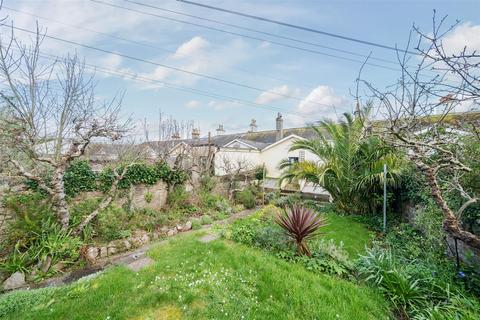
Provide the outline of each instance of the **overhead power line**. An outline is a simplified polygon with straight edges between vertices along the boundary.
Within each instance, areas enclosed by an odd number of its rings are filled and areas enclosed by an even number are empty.
[[[366,45],[373,46],[398,52],[407,53],[415,55],[420,55],[419,53],[410,51],[405,49],[400,49],[396,47],[391,46],[369,41],[334,33],[324,31],[320,30],[293,24],[271,19],[250,14],[248,14],[236,11],[200,3],[186,0],[177,0],[177,1],[196,6],[227,13],[261,21],[275,24],[296,29],[328,36],[353,42],[360,43]]]
[[[356,63],[360,64],[364,64],[397,72],[400,71],[399,69],[382,65],[369,62],[364,60],[360,60],[337,55],[316,50],[297,46],[253,36],[221,29],[196,23],[174,18],[160,15],[155,13],[143,11],[118,5],[98,0],[89,0],[92,2],[112,7],[130,11],[159,18],[162,19],[175,22],[194,26],[214,31],[237,36],[249,39],[272,44],[288,48],[302,51],[310,53],[317,54],[330,57],[335,59],[339,59]]]
[[[218,20],[185,13],[169,9],[164,8],[154,5],[143,3],[138,1],[128,0],[123,0],[123,1],[158,10],[188,17],[205,21],[211,22],[225,26],[232,27],[238,29],[270,36],[273,37],[290,41],[308,45],[322,48],[347,54],[355,56],[365,58],[363,59],[369,58],[369,60],[376,60],[382,62],[398,65],[398,62],[380,58],[370,57],[367,55],[347,50],[337,48],[316,43],[308,41],[298,39],[256,29],[225,22]]]
[[[149,43],[138,41],[123,37],[83,27],[83,26],[74,25],[57,20],[49,18],[28,12],[23,11],[4,6],[1,8],[8,10],[18,13],[34,17],[43,20],[66,26],[70,28],[74,28],[80,30],[86,31],[92,33],[129,43],[160,51],[166,52],[174,54],[179,54],[174,50],[172,50],[161,47],[156,46]],[[233,66],[228,68],[231,68],[243,72],[249,75],[253,75],[261,77],[278,81],[283,83],[287,81],[291,83],[300,85],[301,84],[294,82],[292,82],[291,79],[280,78],[280,77],[268,75],[250,70]],[[315,88],[315,85],[305,83],[300,86],[310,89]],[[197,58],[200,60],[213,62],[215,61],[211,59],[201,58]],[[186,56],[185,54],[179,53],[181,55]]]
[[[268,91],[270,94],[281,97],[301,101],[305,100],[299,97],[280,93],[238,82],[230,80],[224,79],[209,75],[187,70],[176,67],[129,55],[112,51],[66,39],[46,34],[42,35],[43,36],[58,41],[74,45],[92,50],[110,54],[131,60],[140,62],[156,66],[199,77],[247,89],[263,93]],[[7,26],[17,30],[35,35],[37,32],[15,26]],[[309,101],[306,103],[322,106],[332,107],[333,106],[313,101]],[[8,27],[4,25],[1,27]]]
[[[143,76],[133,73],[124,71],[120,71],[85,63],[84,64],[86,68],[95,72],[99,72],[117,77],[121,79],[128,78],[133,81],[151,84],[157,87],[192,93],[198,95],[213,98],[227,102],[232,102],[251,107],[269,110],[277,112],[280,111],[284,113],[294,115],[311,122],[313,115],[320,115],[321,112],[301,113],[284,108],[265,104],[261,104],[248,100],[220,94],[204,90],[197,89],[192,87],[179,85]],[[44,53],[39,55],[43,58],[54,61],[58,61],[62,59],[62,57]],[[56,91],[62,91],[59,89],[53,89]],[[336,108],[333,105],[332,108]]]

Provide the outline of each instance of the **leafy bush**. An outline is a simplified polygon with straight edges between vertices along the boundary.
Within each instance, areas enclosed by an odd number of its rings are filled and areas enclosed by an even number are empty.
[[[125,235],[122,231],[127,229],[129,220],[129,215],[126,211],[121,208],[113,206],[110,206],[98,214],[95,223],[95,229],[98,237],[105,241],[109,241],[121,238]]]
[[[353,266],[348,257],[348,253],[344,250],[342,245],[336,246],[333,240],[329,241],[322,240],[314,242],[311,247],[311,257],[305,256],[299,256],[296,252],[296,248],[283,229],[273,222],[274,218],[278,213],[279,209],[273,206],[268,206],[263,208],[253,215],[247,218],[238,220],[231,225],[226,233],[227,237],[234,241],[266,250],[279,258],[294,263],[302,263],[309,271],[326,273],[342,277],[347,277],[352,274]]]
[[[371,249],[367,249],[367,253],[359,259],[358,270],[360,275],[365,281],[374,285],[380,289],[390,301],[396,310],[403,316],[407,315],[417,308],[427,308],[431,299],[433,299],[437,292],[433,290],[433,286],[431,279],[425,278],[417,278],[409,272],[406,266],[397,263],[391,251],[379,248],[378,246]]]
[[[203,215],[200,220],[202,225],[208,225],[213,223],[213,222],[212,218],[208,215]]]
[[[83,160],[79,160],[71,163],[65,172],[64,179],[65,190],[66,194],[70,197],[74,197],[81,192],[90,191],[94,191],[96,188],[96,175],[91,168],[88,161]]]
[[[345,276],[351,273],[353,269],[353,263],[349,260],[349,256],[343,247],[343,241],[338,246],[333,239],[326,241],[323,238],[319,241],[314,242],[311,246],[312,253],[312,257],[318,264],[317,270],[322,272],[331,274],[335,274],[339,276]],[[322,261],[322,263],[318,262]]]
[[[79,251],[82,241],[76,237],[72,237],[69,231],[63,230],[57,224],[49,229],[43,231],[36,241],[28,250],[28,251],[34,260],[44,263],[47,259],[51,259],[51,265],[55,265],[57,262],[72,263],[78,260],[79,256]]]
[[[266,177],[266,168],[263,166],[256,166],[254,170],[254,176],[256,180],[263,180],[265,174]]]
[[[255,207],[256,203],[256,198],[254,194],[250,188],[246,188],[246,189],[236,193],[235,198],[236,196],[236,201],[241,204],[247,209],[251,209]]]
[[[190,196],[184,188],[180,186],[176,186],[172,191],[168,193],[167,200],[167,202],[171,208],[182,208],[187,207],[190,203]]]
[[[273,198],[269,203],[270,203],[278,207],[284,208],[288,206],[296,205],[302,202],[302,201],[301,197],[299,193],[294,193],[287,196],[281,196],[279,195]]]
[[[358,270],[361,277],[381,290],[400,314],[404,317],[412,317],[416,319],[477,319],[480,315],[480,309],[473,307],[478,305],[478,301],[467,297],[461,292],[461,288],[454,286],[452,281],[448,278],[448,274],[442,274],[442,270],[435,263],[418,260],[409,260],[400,255],[395,256],[392,250],[382,248],[375,246],[371,249],[367,249],[367,253],[358,260]]]
[[[249,245],[253,245],[256,241],[259,231],[263,226],[262,222],[258,218],[250,217],[252,218],[242,219],[236,220],[230,227],[230,237],[233,241]]]
[[[153,193],[151,192],[147,192],[144,194],[144,198],[147,203],[151,203],[153,199]]]
[[[7,226],[6,238],[3,244],[6,250],[11,250],[15,245],[19,250],[23,251],[29,248],[33,244],[41,233],[51,225],[51,221],[55,221],[55,217],[49,203],[42,194],[36,192],[12,196],[4,197],[4,205],[6,209],[10,211],[13,215]]]
[[[29,271],[29,267],[32,263],[32,260],[28,252],[20,252],[16,247],[12,252],[12,253],[7,256],[6,259],[0,262],[0,271],[10,274],[17,272],[27,273]]]
[[[297,248],[297,253],[300,255],[305,255],[310,256],[311,254],[306,241],[313,238],[317,235],[320,228],[325,225],[324,219],[307,208],[293,205],[292,207],[286,209],[283,214],[279,214],[275,219],[276,223],[286,231],[289,237],[295,241]]]
[[[205,174],[206,175],[202,175],[200,179],[200,186],[201,192],[206,193],[207,193],[211,192],[214,188],[216,184],[215,178],[211,175]]]
[[[121,190],[129,187],[132,185],[140,184],[153,185],[161,180],[171,186],[179,185],[184,183],[188,177],[188,174],[182,170],[173,170],[164,162],[159,162],[152,165],[144,163],[136,163],[129,166],[123,178],[118,185]],[[97,176],[97,186],[98,190],[105,192],[110,189],[115,179],[114,169],[110,167],[107,167]],[[122,167],[116,168],[118,172],[122,172]]]
[[[198,219],[193,219],[192,222],[192,230],[197,230],[201,228],[202,224],[200,220]]]

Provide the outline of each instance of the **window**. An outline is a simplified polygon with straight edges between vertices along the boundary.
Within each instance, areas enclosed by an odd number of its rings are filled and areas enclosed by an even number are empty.
[[[300,150],[299,153],[299,160],[300,162],[304,162],[305,160],[305,152],[304,150]]]
[[[288,158],[290,163],[297,163],[299,162],[299,158],[297,157],[290,157]]]

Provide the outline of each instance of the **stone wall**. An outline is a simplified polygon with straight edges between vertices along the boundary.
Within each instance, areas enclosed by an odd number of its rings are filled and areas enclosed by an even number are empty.
[[[160,210],[166,205],[168,194],[168,188],[167,184],[161,181],[154,185],[134,185],[128,190],[119,190],[117,197],[112,204],[121,207],[129,203],[131,209],[138,209],[147,208],[155,210]],[[102,192],[96,191],[91,192],[84,192],[80,194],[75,198],[74,202],[80,202],[89,198],[99,198],[103,196]]]
[[[457,254],[460,261],[469,265],[480,265],[480,251],[479,251],[465,243],[462,240],[456,239],[450,236],[446,236],[447,250],[447,254],[456,260]]]
[[[151,186],[147,185],[134,185],[130,191],[131,205],[135,208],[149,208],[154,210],[158,210],[162,208],[166,205],[168,194],[168,188],[167,184],[161,181],[156,184]]]
[[[143,246],[151,241],[164,237],[168,237],[176,235],[179,232],[184,232],[192,230],[192,222],[189,221],[183,225],[179,225],[172,227],[164,227],[148,234],[146,231],[136,231],[131,237],[112,241],[102,246],[89,246],[82,249],[82,254],[90,264],[95,264],[98,260],[102,259]]]

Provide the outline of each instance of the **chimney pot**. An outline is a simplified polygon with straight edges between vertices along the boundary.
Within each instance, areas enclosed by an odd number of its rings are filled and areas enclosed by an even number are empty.
[[[250,132],[256,132],[257,128],[256,120],[254,119],[252,119],[250,125]]]
[[[219,124],[219,127],[216,129],[217,135],[221,135],[225,133],[225,131],[223,125],[224,124]]]
[[[194,128],[193,130],[192,128],[192,139],[199,139],[200,137],[200,130],[198,128]]]
[[[276,122],[276,141],[283,139],[284,132],[283,129],[283,118],[281,114],[282,113],[278,113],[277,115]]]

